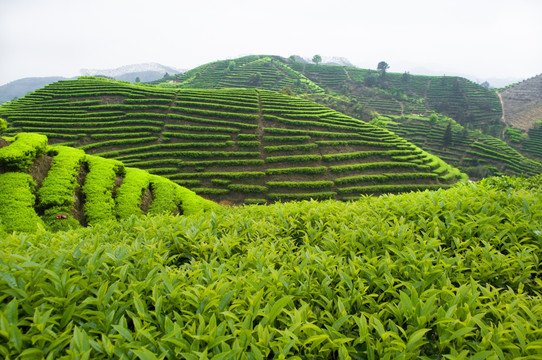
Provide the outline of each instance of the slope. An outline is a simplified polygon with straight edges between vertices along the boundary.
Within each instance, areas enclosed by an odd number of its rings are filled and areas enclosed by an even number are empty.
[[[504,108],[504,117],[507,124],[517,129],[527,131],[532,128],[536,122],[542,120],[542,74],[541,74],[518,84],[507,88],[500,92]]]
[[[517,146],[516,150],[501,140],[506,125],[502,121],[502,110],[499,98],[494,90],[487,89],[466,79],[458,77],[421,76],[408,74],[386,73],[344,66],[317,65],[299,61],[294,56],[287,59],[276,56],[250,56],[232,60],[219,61],[199,67],[177,77],[170,77],[170,83],[160,85],[175,88],[197,87],[202,88],[250,87],[287,91],[291,90],[307,99],[315,101],[356,118],[369,121],[383,114],[393,120],[389,129],[419,146],[425,151],[443,158],[449,164],[477,179],[491,175],[534,175],[542,172],[542,164],[527,158],[522,154],[538,159],[534,154],[539,152],[535,135],[525,146]],[[444,135],[448,120],[452,121],[452,143],[444,144]],[[433,126],[429,118],[436,116],[442,120],[438,126]],[[429,125],[431,131],[420,130]]]
[[[348,66],[332,65],[319,65],[296,61],[295,57],[285,58],[274,56],[253,55],[236,59],[219,61],[201,66],[182,74],[155,82],[159,83],[170,82],[162,86],[181,88],[200,88],[253,87],[278,91],[288,87],[296,94],[321,94],[325,92],[346,95],[356,100],[359,105],[366,108],[365,114],[374,111],[389,115],[416,115],[437,112],[451,117],[461,124],[474,128],[486,129],[492,126],[501,126],[502,110],[499,98],[495,91],[486,88],[464,78],[441,76],[427,76],[393,73],[385,73]]]
[[[53,141],[77,146],[84,150],[162,175],[211,199],[236,203],[325,198],[352,199],[364,194],[392,193],[450,186],[461,179],[459,171],[390,132],[352,118],[315,103],[275,92],[251,89],[199,90],[171,90],[141,86],[95,78],[83,78],[56,83],[0,108],[0,115],[7,119],[12,134],[22,131],[46,134]]]
[[[188,214],[202,210],[215,208],[217,205],[166,179],[139,169],[125,167],[121,162],[88,155],[81,150],[63,146],[49,146],[46,136],[34,133],[20,133],[12,138],[5,138],[0,144],[0,231],[35,231],[39,224],[53,230],[64,229],[95,224],[109,220],[124,219],[132,215],[153,214],[166,212]]]

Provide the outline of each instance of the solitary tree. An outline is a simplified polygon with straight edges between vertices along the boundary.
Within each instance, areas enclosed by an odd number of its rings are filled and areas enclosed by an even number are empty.
[[[141,77],[136,77],[135,80],[136,83],[139,83],[141,81],[140,78]]]
[[[317,54],[313,56],[312,60],[317,66],[322,60],[322,59],[320,55]]]
[[[381,71],[382,76],[384,76],[386,72],[387,68],[388,70],[390,66],[384,61],[380,61],[377,66],[377,70]]]

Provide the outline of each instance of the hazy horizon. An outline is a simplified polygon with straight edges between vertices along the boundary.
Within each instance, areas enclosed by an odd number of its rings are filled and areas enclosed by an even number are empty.
[[[78,76],[82,68],[109,69],[132,64],[154,62],[182,69],[190,69],[209,62],[251,54],[288,56],[296,54],[310,59],[314,55],[345,57],[356,66],[374,69],[379,61],[387,61],[391,72],[408,71],[413,74],[461,75],[480,82],[493,79],[509,79],[513,81],[530,78],[542,73],[542,44],[538,38],[542,31],[542,23],[538,18],[542,11],[542,2],[534,0],[431,1],[427,0],[402,1],[390,0],[383,5],[373,1],[338,1],[332,2],[278,0],[271,3],[260,3],[244,0],[222,1],[205,0],[187,3],[176,1],[156,0],[150,4],[139,0],[110,2],[101,0],[91,2],[60,0],[0,1],[0,85],[25,77],[61,76],[68,77]]]

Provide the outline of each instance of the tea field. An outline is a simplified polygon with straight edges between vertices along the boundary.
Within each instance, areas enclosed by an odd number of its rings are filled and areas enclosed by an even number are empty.
[[[85,154],[82,150],[64,146],[49,146],[46,136],[35,133],[19,133],[15,137],[0,141],[0,230],[10,233],[14,231],[32,232],[44,227],[53,230],[64,230],[110,220],[122,219],[134,215],[164,213],[179,214],[188,214],[219,207],[213,202],[202,198],[191,191],[164,178],[136,168],[125,167],[121,162]]]
[[[132,216],[120,221],[100,222],[89,227],[65,232],[4,233],[0,238],[0,355],[6,359],[393,359],[537,359],[542,358],[542,178],[503,178],[490,178],[476,184],[463,184],[449,189],[362,198],[354,202],[310,201],[219,208],[205,214]]]
[[[25,131],[46,135],[52,143],[74,146],[91,154],[119,161],[164,177],[211,200],[233,203],[272,203],[279,200],[330,199],[350,200],[365,194],[398,193],[421,189],[434,189],[447,187],[467,178],[460,171],[388,130],[371,125],[310,101],[272,91],[252,89],[227,89],[215,90],[183,89],[179,90],[140,86],[97,78],[82,78],[55,83],[1,107],[0,114],[10,124],[6,132],[11,136]]]

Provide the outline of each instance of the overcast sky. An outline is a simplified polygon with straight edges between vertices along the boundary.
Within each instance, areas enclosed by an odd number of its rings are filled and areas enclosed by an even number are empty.
[[[82,68],[105,69],[146,62],[153,62],[184,69],[189,69],[208,62],[252,54],[262,54],[288,56],[295,54],[311,58],[315,54],[345,57],[357,66],[374,69],[379,61],[386,61],[390,66],[389,71],[398,72],[470,75],[481,80],[495,78],[525,79],[542,73],[542,0],[356,0],[349,1],[259,0],[151,0],[0,0],[0,85],[23,77],[40,76],[77,76]]]

